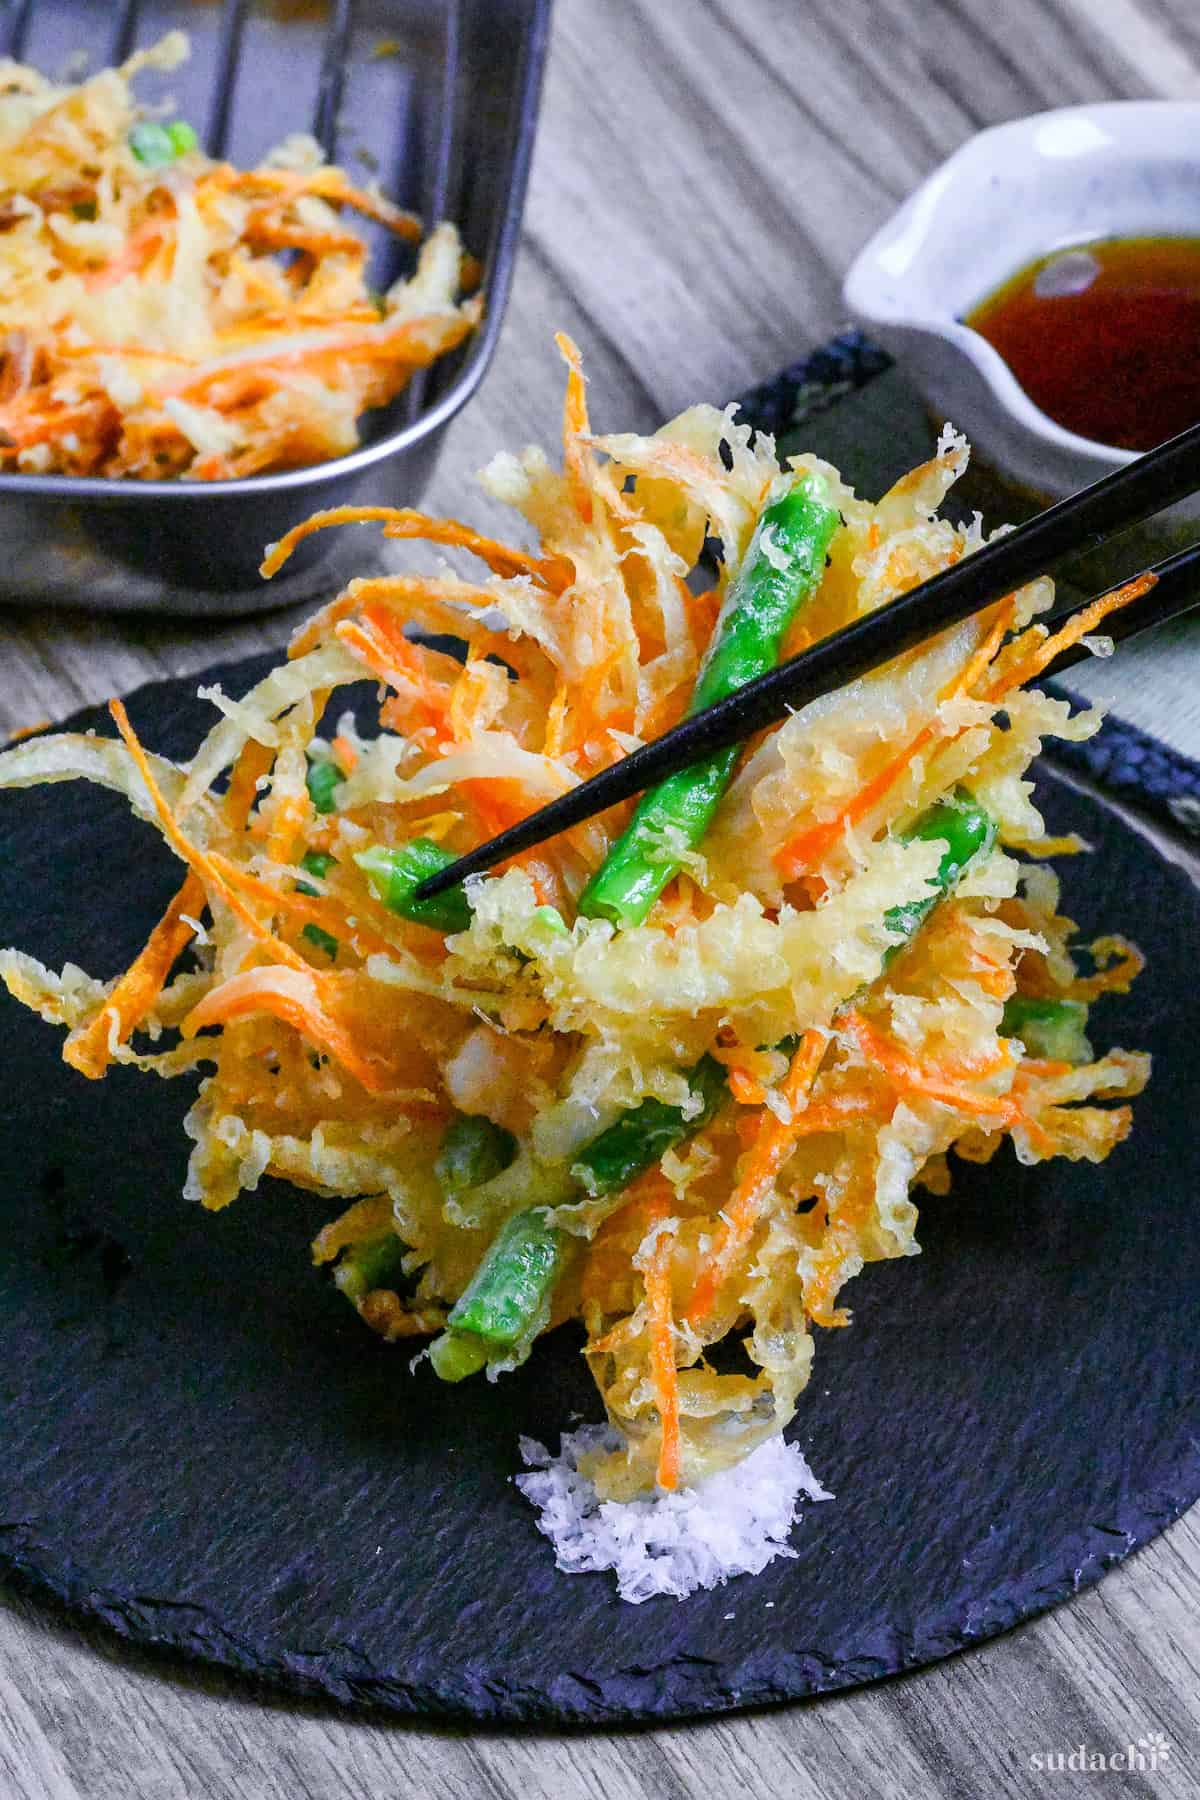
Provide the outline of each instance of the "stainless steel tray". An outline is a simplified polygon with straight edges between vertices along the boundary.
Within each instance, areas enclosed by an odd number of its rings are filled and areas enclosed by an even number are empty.
[[[419,376],[397,401],[363,420],[364,442],[354,454],[312,468],[219,483],[145,482],[0,474],[0,601],[120,611],[229,616],[277,607],[330,587],[338,578],[338,539],[362,573],[362,546],[319,533],[270,585],[256,575],[264,546],[313,509],[355,501],[416,502],[432,470],[445,427],[478,386],[493,352],[508,295],[520,226],[549,21],[550,0],[73,0],[4,0],[0,7],[0,52],[31,62],[53,77],[107,65],[179,25],[192,37],[192,59],[173,74],[139,76],[139,93],[171,93],[210,151],[250,165],[290,131],[312,130],[332,157],[380,180],[386,192],[430,222],[449,217],[484,265],[486,320],[464,347]],[[378,281],[393,279],[409,251],[379,232],[374,248]]]

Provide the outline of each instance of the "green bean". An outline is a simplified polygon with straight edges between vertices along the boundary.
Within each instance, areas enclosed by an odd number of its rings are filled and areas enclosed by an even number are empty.
[[[336,860],[330,853],[310,850],[306,852],[301,860],[300,867],[319,880],[324,880],[330,868],[336,865]],[[306,882],[296,882],[296,892],[313,897],[318,894],[318,889]]]
[[[913,938],[941,898],[953,890],[970,862],[993,845],[997,828],[987,811],[961,787],[952,798],[929,807],[900,838],[903,843],[942,841],[947,845],[932,881],[934,889],[926,897],[889,908],[884,915],[884,925],[896,941],[889,947],[884,960],[885,969]]]
[[[429,1351],[431,1364],[437,1377],[446,1383],[456,1383],[482,1370],[488,1362],[488,1347],[478,1338],[465,1333],[448,1329],[432,1341]]]
[[[199,144],[198,134],[190,122],[178,118],[167,125],[166,130],[175,155],[180,156],[195,150]]]
[[[711,649],[692,696],[689,713],[696,713],[761,675],[777,661],[781,642],[796,613],[818,588],[825,566],[827,549],[840,520],[818,478],[807,474],[762,513],[741,568],[727,596]],[[672,776],[642,797],[630,823],[580,897],[579,910],[584,916],[607,919],[621,927],[641,923],[682,862],[671,850],[700,843],[732,776],[741,748],[735,746],[715,753]]]
[[[467,1288],[450,1312],[447,1331],[430,1347],[434,1369],[443,1380],[458,1380],[476,1371],[492,1354],[510,1352],[530,1340],[548,1319],[550,1297],[562,1269],[570,1242],[568,1235],[548,1223],[543,1209],[530,1209],[511,1215],[498,1232]]]
[[[310,760],[306,776],[307,789],[314,808],[319,814],[329,814],[336,810],[337,801],[336,790],[345,778],[337,764],[330,760]]]
[[[395,850],[377,845],[356,854],[353,860],[367,875],[373,891],[389,909],[413,921],[447,933],[456,933],[468,929],[472,912],[465,892],[460,885],[431,899],[415,900],[414,893],[420,882],[452,863],[454,856],[429,839],[417,838]]]
[[[128,135],[130,149],[135,158],[147,167],[161,166],[196,148],[199,140],[196,131],[186,120],[176,120],[166,124],[158,121],[144,120],[133,125]]]
[[[301,937],[320,949],[332,960],[336,960],[339,948],[339,941],[335,936],[311,921],[302,928]],[[336,860],[330,853],[309,850],[302,858],[300,866],[308,873],[323,880]],[[299,881],[295,884],[295,892],[308,896],[317,896],[319,890],[309,882]]]
[[[368,1239],[349,1247],[341,1256],[335,1272],[336,1285],[351,1301],[358,1302],[366,1293],[382,1288],[396,1289],[405,1279],[403,1264],[405,1245],[394,1232],[390,1231],[375,1238]]]
[[[485,1116],[458,1114],[447,1127],[434,1163],[434,1172],[444,1195],[448,1198],[488,1181],[510,1166],[516,1155],[517,1143],[512,1134]]]
[[[332,960],[336,960],[339,948],[339,939],[315,923],[309,922],[302,929],[300,936],[322,951]]]
[[[1029,1055],[1074,1064],[1086,1063],[1092,1059],[1092,1050],[1086,1036],[1088,1006],[1082,1002],[1059,998],[1042,998],[1014,995],[1006,1002],[1000,1030],[1002,1035],[1020,1039]]]
[[[686,1118],[683,1109],[650,1097],[623,1114],[584,1148],[570,1170],[572,1178],[593,1198],[620,1192],[645,1170],[660,1161],[665,1152],[704,1127],[716,1115],[728,1093],[725,1069],[708,1053],[686,1075],[694,1098],[700,1101],[699,1109]]]

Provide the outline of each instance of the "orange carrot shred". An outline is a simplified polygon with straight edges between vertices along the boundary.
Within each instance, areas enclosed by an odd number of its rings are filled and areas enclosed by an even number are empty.
[[[805,1128],[805,1115],[801,1103],[814,1082],[828,1043],[824,1032],[809,1029],[800,1040],[780,1092],[790,1116],[786,1121],[764,1109],[758,1136],[711,1249],[698,1270],[687,1309],[688,1320],[696,1324],[710,1313],[717,1293],[749,1239],[770,1188]]]
[[[1021,1107],[1008,1097],[982,1094],[964,1085],[962,1079],[978,1072],[965,1062],[933,1068],[918,1063],[856,1011],[850,1010],[843,1015],[841,1023],[872,1066],[888,1075],[901,1090],[925,1096],[974,1116],[994,1119],[999,1126],[1018,1122],[1023,1117]]]
[[[293,1028],[314,1045],[330,1053],[369,1093],[386,1093],[391,1083],[387,1073],[360,1053],[347,1032],[325,1008],[316,976],[308,969],[259,967],[236,974],[205,995],[182,1023],[182,1035],[188,1039],[207,1026],[267,1012]]]
[[[586,386],[578,347],[566,333],[560,332],[555,335],[555,343],[568,368],[563,421],[564,469],[575,510],[584,524],[591,523],[593,515],[592,488],[588,478],[589,454],[581,440],[590,430],[586,398]]]
[[[675,1240],[673,1231],[660,1229],[642,1271],[648,1316],[650,1371],[660,1418],[661,1436],[656,1482],[664,1491],[673,1491],[678,1487],[681,1463],[678,1376],[674,1350],[671,1274]],[[672,1195],[660,1177],[661,1191],[654,1193],[646,1209],[648,1225],[652,1228],[668,1218]]]
[[[152,1009],[175,962],[194,935],[193,921],[205,906],[205,892],[199,877],[191,870],[151,933],[141,952],[110,993],[98,1015],[69,1035],[63,1049],[63,1059],[89,1079],[102,1079],[111,1061],[114,1044],[123,1044]]]
[[[491,539],[454,519],[437,519],[414,510],[380,506],[343,506],[317,512],[290,530],[268,550],[260,571],[267,578],[273,576],[305,538],[320,530],[349,523],[376,522],[383,525],[385,537],[400,539],[414,538],[465,548],[502,576],[529,575],[557,594],[574,579],[574,568],[562,557],[539,558]]]
[[[155,779],[145,752],[133,730],[122,702],[113,699],[109,704],[109,710],[150,795],[166,838],[176,852],[201,878],[205,878],[221,892],[223,900],[273,959],[310,974],[309,966],[301,956],[279,940],[232,890],[213,864],[211,857],[192,842],[180,829]]]
[[[1107,616],[1137,600],[1156,584],[1157,577],[1147,570],[1111,593],[1102,595],[1056,633],[1044,638],[1025,660],[1007,671],[988,693],[988,699],[996,699],[1015,688],[1026,684],[1062,652],[1096,629]],[[1045,628],[1033,627],[1033,633]]]
[[[849,828],[863,818],[882,800],[916,756],[940,735],[936,718],[921,728],[909,743],[892,758],[829,820],[821,821],[798,832],[776,852],[774,860],[784,880],[796,880],[810,873]],[[1010,596],[999,604],[997,617],[984,641],[939,698],[944,700],[968,693],[995,656],[1011,624],[1016,601]]]
[[[335,758],[343,774],[348,775],[353,772],[358,762],[358,752],[349,738],[344,733],[339,733],[332,739],[331,746]]]

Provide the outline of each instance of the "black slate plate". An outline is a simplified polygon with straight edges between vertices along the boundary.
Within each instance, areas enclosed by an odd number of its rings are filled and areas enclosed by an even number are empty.
[[[714,1711],[856,1684],[949,1654],[1065,1598],[1158,1531],[1200,1494],[1195,1326],[1200,1250],[1194,1219],[1200,1164],[1190,1093],[1200,896],[1106,808],[1042,778],[1053,829],[1080,829],[1100,852],[1070,872],[1068,902],[1085,929],[1129,930],[1152,959],[1132,998],[1101,1012],[1098,1037],[1154,1049],[1157,1077],[1137,1108],[1137,1135],[1104,1166],[958,1168],[952,1198],[924,1201],[921,1258],[870,1270],[853,1285],[854,1329],[825,1335],[796,1431],[837,1501],[810,1508],[794,1539],[799,1557],[689,1601],[622,1605],[607,1576],[563,1577],[513,1485],[519,1431],[546,1437],[596,1406],[573,1340],[561,1334],[513,1378],[446,1391],[367,1335],[305,1259],[321,1207],[277,1184],[212,1217],[180,1201],[189,1087],[120,1071],[92,1086],[59,1063],[59,1035],[7,1001],[1,1005],[6,1106],[0,1125],[0,1186],[5,1212],[0,1302],[0,1566],[129,1636],[349,1701],[487,1720],[598,1722]],[[110,797],[73,784],[0,797],[0,941],[111,973],[135,950],[177,876],[170,855]],[[189,681],[143,689],[130,708],[147,741],[173,755],[188,753],[207,719]],[[261,664],[222,673],[232,692]]]

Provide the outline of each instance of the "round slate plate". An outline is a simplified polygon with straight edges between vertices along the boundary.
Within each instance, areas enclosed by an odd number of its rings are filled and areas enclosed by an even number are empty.
[[[572,1337],[559,1333],[515,1377],[448,1390],[368,1335],[306,1257],[321,1205],[273,1183],[214,1217],[181,1202],[189,1087],[120,1071],[92,1086],[61,1065],[59,1033],[2,1003],[5,1098],[0,1144],[4,1220],[0,1320],[0,1565],[127,1635],[313,1691],[411,1713],[590,1723],[721,1710],[845,1687],[934,1659],[997,1632],[1069,1595],[1161,1529],[1200,1494],[1195,1313],[1200,1267],[1200,1145],[1190,1107],[1200,898],[1190,884],[1106,809],[1043,777],[1052,829],[1080,829],[1100,852],[1069,870],[1067,900],[1085,930],[1127,930],[1147,948],[1151,965],[1130,999],[1100,1011],[1097,1037],[1153,1049],[1158,1066],[1131,1140],[1104,1166],[956,1168],[953,1197],[922,1202],[921,1258],[870,1269],[853,1285],[854,1329],[825,1334],[795,1431],[836,1501],[809,1508],[794,1537],[798,1558],[684,1602],[619,1603],[609,1576],[563,1577],[512,1480],[520,1431],[546,1438],[597,1407]],[[72,784],[0,797],[0,941],[107,974],[133,953],[178,876],[170,855],[110,797]],[[143,689],[130,711],[149,743],[179,757],[192,749],[208,716],[189,681]],[[230,692],[245,686],[262,664],[222,672]]]

